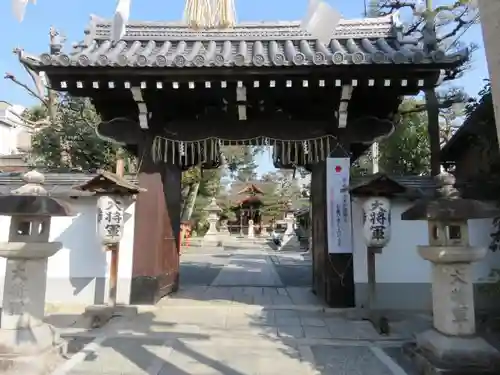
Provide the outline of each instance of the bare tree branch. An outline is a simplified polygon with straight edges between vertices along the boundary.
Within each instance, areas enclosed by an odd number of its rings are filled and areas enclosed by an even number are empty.
[[[9,73],[5,73],[4,79],[6,79],[10,80],[27,91],[28,93],[37,99],[48,109],[49,109],[49,105],[45,98],[42,97],[38,94],[26,84],[23,83],[16,78],[13,74]]]
[[[438,95],[438,110],[446,110],[450,108],[455,104],[464,103],[470,100],[469,98],[462,90],[455,88],[456,89],[451,89],[447,92],[443,94]],[[401,115],[405,115],[422,112],[426,111],[427,107],[426,102],[421,104],[416,104],[413,108],[406,110],[397,112]]]

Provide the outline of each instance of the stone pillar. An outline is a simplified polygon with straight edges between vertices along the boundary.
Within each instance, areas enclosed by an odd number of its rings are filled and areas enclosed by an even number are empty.
[[[484,45],[490,78],[492,83],[491,88],[495,119],[497,130],[497,139],[500,139],[500,86],[496,83],[500,82],[500,43],[498,37],[500,34],[500,1],[490,0],[478,0],[478,4],[480,13],[480,21],[482,29]]]
[[[255,237],[254,232],[254,221],[250,219],[248,222],[248,238],[253,238]]]
[[[9,233],[9,242],[0,244],[0,257],[7,258],[6,267],[2,311],[0,325],[0,342],[8,349],[6,354],[25,355],[33,355],[44,351],[50,348],[58,342],[54,329],[43,322],[44,316],[48,258],[56,253],[63,245],[59,242],[48,242],[50,232],[51,216],[71,216],[70,210],[67,205],[48,196],[42,185],[44,181],[44,176],[36,171],[32,171],[25,174],[24,179],[26,185],[12,192],[11,196],[0,197],[0,215],[12,216]]]
[[[211,244],[216,245],[220,243],[219,233],[216,226],[219,219],[219,213],[223,210],[217,205],[215,197],[214,199],[213,197],[210,203],[204,210],[209,214],[207,219],[209,224],[209,228],[205,235],[203,239],[203,244]]]

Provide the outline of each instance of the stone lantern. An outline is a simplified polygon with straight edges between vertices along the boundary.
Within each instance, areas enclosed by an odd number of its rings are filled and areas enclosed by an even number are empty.
[[[296,235],[294,226],[296,221],[295,216],[295,211],[291,200],[288,200],[285,205],[284,214],[285,212],[285,217],[284,222],[285,220],[286,228],[283,236],[281,250],[300,250],[300,244]]]
[[[464,368],[473,369],[466,374],[500,374],[500,354],[482,338],[476,336],[472,272],[472,263],[481,260],[486,254],[488,249],[470,246],[467,220],[494,217],[498,215],[499,211],[484,203],[476,200],[462,199],[455,187],[455,178],[450,174],[443,172],[436,177],[437,193],[434,200],[421,200],[401,215],[402,220],[424,220],[428,221],[429,245],[418,245],[418,255],[432,263],[433,329],[417,335],[417,344],[406,345],[420,368],[446,369],[447,374],[463,373]]]
[[[33,355],[49,349],[58,341],[53,328],[43,322],[44,316],[48,258],[62,248],[62,242],[49,242],[51,216],[73,216],[68,204],[50,197],[43,187],[44,177],[40,172],[30,171],[24,175],[25,185],[6,196],[0,196],[0,215],[11,216],[8,242],[0,243],[0,256],[7,259],[6,265],[3,300],[0,328],[0,342],[7,347],[8,354],[23,355]]]
[[[216,199],[214,196],[211,200],[210,204],[203,209],[209,214],[207,219],[209,223],[209,228],[204,237],[202,241],[206,244],[212,244],[216,245],[220,243],[219,233],[217,229],[217,223],[219,219],[219,215],[222,210],[216,203]]]

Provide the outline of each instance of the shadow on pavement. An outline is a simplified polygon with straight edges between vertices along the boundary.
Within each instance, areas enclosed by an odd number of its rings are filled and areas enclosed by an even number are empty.
[[[101,334],[110,336],[104,340],[97,351],[90,350],[86,352],[85,358],[70,371],[67,375],[86,374],[129,374],[142,373],[164,375],[191,375],[193,366],[199,370],[202,366],[207,373],[218,373],[230,375],[245,375],[227,364],[213,359],[187,345],[189,343],[210,340],[210,336],[205,334],[182,332],[182,329],[176,329],[177,324],[172,322],[154,321],[155,315],[150,312],[144,312],[130,319],[127,329],[127,321],[113,321],[103,328],[91,331],[90,334],[96,337]],[[89,337],[84,338],[89,343]]]

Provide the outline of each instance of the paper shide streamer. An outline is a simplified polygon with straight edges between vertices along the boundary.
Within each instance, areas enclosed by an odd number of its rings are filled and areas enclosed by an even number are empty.
[[[186,0],[184,15],[185,22],[192,28],[201,29],[222,29],[231,28],[236,25],[236,17],[235,0]],[[327,4],[325,1],[317,0],[309,0],[308,10],[304,18],[301,23],[301,27],[322,43],[329,43],[341,18],[340,13]],[[126,32],[126,26],[130,17],[131,0],[118,0],[115,12],[113,17],[111,31],[111,40],[117,42],[125,36]],[[23,21],[27,6],[29,2],[36,4],[36,0],[12,0],[12,10],[16,18],[19,22]]]
[[[232,140],[213,137],[190,141],[171,139],[160,136],[154,138],[151,151],[154,162],[158,162],[183,165],[192,165],[208,163],[226,164],[230,164],[234,161],[223,153],[223,146],[270,146],[274,148],[273,158],[276,163],[280,158],[282,162],[295,165],[304,165],[311,164],[326,160],[326,159],[334,149],[343,148],[337,138],[331,135],[326,135],[320,137],[297,140],[286,140],[267,137],[257,137],[249,139],[236,140]],[[349,152],[343,152],[348,156]]]
[[[30,2],[35,5],[36,5],[36,0],[12,0],[12,10],[15,17],[19,22],[22,22],[24,18],[27,6]]]
[[[234,27],[236,23],[236,14],[234,0],[186,0],[186,4],[184,14],[184,20],[190,27],[199,29],[200,28],[211,28],[222,29]]]

